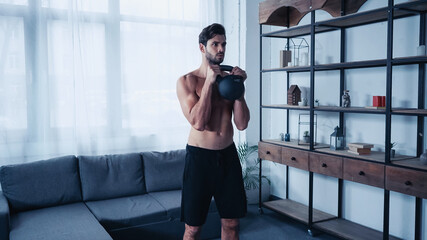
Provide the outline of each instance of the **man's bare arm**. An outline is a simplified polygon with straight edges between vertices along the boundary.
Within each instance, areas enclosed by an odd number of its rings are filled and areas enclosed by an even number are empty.
[[[234,105],[233,103],[234,122],[236,126],[237,129],[242,131],[243,130],[247,128],[249,120],[250,120],[250,113],[244,97],[245,96],[241,96],[239,99],[235,100]],[[238,67],[234,67],[231,73],[229,74],[235,75],[239,75],[243,77],[243,80],[246,80],[247,76],[246,72]]]
[[[180,104],[183,112],[185,116],[193,128],[200,131],[203,131],[210,118],[211,114],[211,100],[213,84],[214,83],[206,81],[201,91],[200,98],[196,93],[197,80],[195,76],[188,76],[188,75],[180,78],[177,83],[177,93]]]
[[[247,128],[249,120],[250,120],[250,113],[247,105],[245,100],[243,96],[242,97],[236,100],[235,101],[233,105],[234,121],[235,124],[237,129],[241,131]]]

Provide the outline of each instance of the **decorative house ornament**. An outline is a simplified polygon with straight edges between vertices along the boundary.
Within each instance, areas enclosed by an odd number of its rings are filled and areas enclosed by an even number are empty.
[[[343,150],[344,148],[344,136],[342,130],[342,129],[337,126],[338,127],[335,127],[334,131],[330,136],[330,149],[333,150]]]
[[[301,100],[301,91],[297,85],[291,85],[289,89],[288,88],[287,97],[287,104],[290,105],[298,105],[298,101],[299,103]]]

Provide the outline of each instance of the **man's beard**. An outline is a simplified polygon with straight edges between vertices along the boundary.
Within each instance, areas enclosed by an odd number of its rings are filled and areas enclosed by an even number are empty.
[[[206,58],[210,64],[214,65],[218,65],[222,63],[224,59],[225,58],[223,58],[219,60],[214,57],[216,56],[214,56],[208,52],[206,52]]]

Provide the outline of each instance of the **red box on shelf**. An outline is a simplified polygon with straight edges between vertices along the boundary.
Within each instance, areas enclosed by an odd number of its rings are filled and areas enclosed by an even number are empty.
[[[386,107],[386,97],[385,96],[381,96],[381,101],[382,107]]]
[[[382,100],[381,96],[373,96],[373,106],[376,107],[382,107],[382,103],[381,99]]]

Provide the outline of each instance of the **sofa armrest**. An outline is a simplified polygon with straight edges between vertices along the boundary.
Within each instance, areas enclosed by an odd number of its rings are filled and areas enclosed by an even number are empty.
[[[9,240],[9,222],[10,218],[9,207],[8,202],[6,198],[3,194],[4,193],[0,191],[0,239],[1,239]]]

